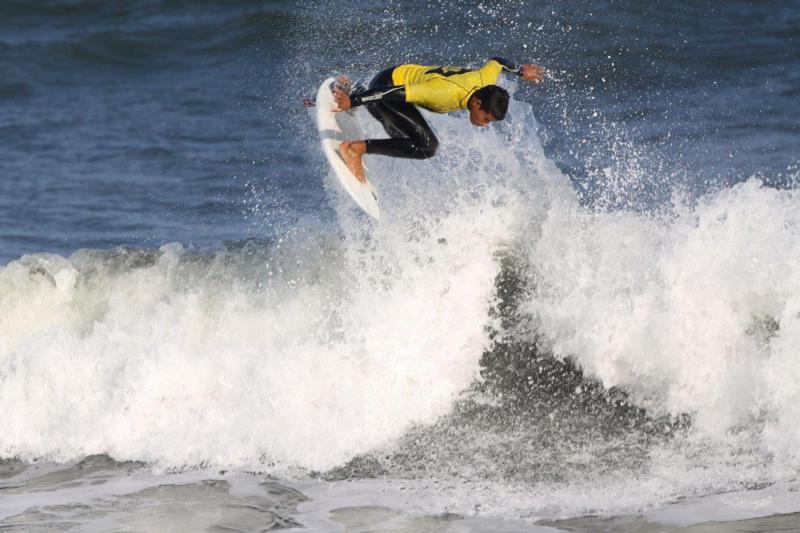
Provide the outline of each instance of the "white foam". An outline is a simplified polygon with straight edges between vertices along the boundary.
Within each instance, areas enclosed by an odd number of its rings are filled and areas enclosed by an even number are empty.
[[[443,142],[466,131],[470,157],[455,144],[435,162],[372,161],[386,168],[380,184],[387,205],[382,223],[372,226],[347,203],[337,203],[342,230],[321,228],[314,216],[300,222],[257,261],[244,251],[194,255],[177,245],[163,246],[149,265],[133,253],[102,254],[86,250],[67,258],[46,254],[23,257],[0,270],[0,399],[5,412],[0,439],[0,455],[66,461],[97,453],[171,466],[206,464],[279,471],[290,468],[327,469],[401,435],[410,424],[431,422],[448,411],[454,399],[476,379],[481,354],[490,345],[487,333],[498,265],[494,254],[513,231],[516,198],[491,182],[497,169],[521,168],[517,159],[495,160],[504,141],[492,132],[472,132],[464,117],[437,119]]]
[[[91,272],[92,259],[34,256],[10,264],[0,272],[3,293],[0,356],[0,400],[7,409],[0,438],[1,454],[66,460],[105,451],[117,458],[155,461],[169,466],[206,463],[255,467],[262,460],[284,466],[327,468],[401,433],[408,423],[429,421],[446,410],[455,395],[473,380],[486,341],[484,328],[491,297],[494,265],[489,246],[476,247],[454,238],[452,246],[429,245],[431,252],[357,249],[317,281],[284,277],[282,288],[253,293],[220,264],[193,264],[180,247],[167,246],[153,266],[112,272]],[[431,240],[453,232],[445,227]]]
[[[557,357],[571,356],[607,386],[621,385],[653,413],[693,413],[697,433],[685,451],[653,452],[648,477],[569,484],[490,490],[460,490],[444,495],[460,513],[480,504],[499,513],[529,509],[558,510],[552,514],[635,510],[673,498],[794,476],[798,441],[798,300],[800,245],[797,193],[764,188],[755,179],[659,217],[639,213],[594,211],[579,204],[567,178],[544,156],[530,108],[513,101],[509,119],[498,129],[478,131],[462,117],[430,117],[442,144],[436,159],[410,162],[370,156],[383,200],[381,224],[371,224],[328,184],[340,228],[326,228],[313,216],[305,217],[259,258],[247,252],[190,253],[176,245],[163,246],[152,263],[137,264],[137,255],[82,252],[66,258],[46,254],[24,257],[0,270],[0,397],[3,407],[0,455],[65,461],[96,453],[172,466],[205,464],[283,473],[293,469],[328,469],[395,439],[414,423],[429,423],[448,412],[455,398],[476,379],[481,353],[491,345],[488,336],[500,250],[526,254],[537,291],[526,307]],[[747,463],[737,451],[754,443],[766,453]],[[430,500],[439,510],[449,504]]]
[[[587,372],[609,386],[620,385],[632,393],[637,403],[656,413],[693,413],[697,429],[719,438],[736,427],[753,425],[756,420],[766,423],[762,444],[785,460],[796,461],[800,425],[797,418],[800,335],[798,294],[800,279],[800,196],[794,191],[781,191],[765,187],[754,179],[701,199],[695,207],[678,207],[669,219],[626,212],[590,212],[567,200],[556,199],[541,227],[541,237],[529,242],[529,256],[539,283],[538,295],[530,301],[529,311],[535,315],[554,352],[561,357],[574,356]]]
[[[765,489],[696,496],[695,491],[708,476],[703,468],[684,472],[674,471],[668,476],[651,476],[636,479],[607,477],[600,482],[596,479],[559,484],[544,483],[524,486],[495,482],[433,479],[410,480],[386,479],[333,482],[310,480],[291,483],[310,499],[298,506],[298,520],[313,530],[333,530],[336,526],[335,511],[342,508],[366,509],[377,507],[398,512],[402,517],[428,517],[448,514],[460,517],[455,523],[466,531],[538,531],[534,523],[580,517],[599,519],[587,530],[602,529],[600,518],[625,517],[622,522],[638,517],[648,521],[651,529],[657,524],[686,526],[711,521],[734,521],[800,511],[800,504],[796,497],[796,485],[770,487]],[[555,530],[539,526],[543,532]]]

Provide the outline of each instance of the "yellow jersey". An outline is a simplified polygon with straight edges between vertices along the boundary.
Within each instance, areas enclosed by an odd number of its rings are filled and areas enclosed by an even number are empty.
[[[396,67],[392,72],[392,81],[395,86],[405,86],[405,101],[432,111],[440,113],[447,113],[458,110],[465,109],[470,96],[476,91],[486,86],[495,84],[504,66],[494,58],[484,64],[481,68],[476,70],[457,67],[426,66],[413,64],[406,64]]]

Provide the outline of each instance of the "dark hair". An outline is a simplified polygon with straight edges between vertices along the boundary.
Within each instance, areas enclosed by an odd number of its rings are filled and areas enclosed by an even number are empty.
[[[496,85],[488,85],[474,92],[473,96],[478,98],[480,102],[480,109],[491,114],[496,120],[503,120],[506,114],[508,108],[509,96],[508,92],[504,89]]]

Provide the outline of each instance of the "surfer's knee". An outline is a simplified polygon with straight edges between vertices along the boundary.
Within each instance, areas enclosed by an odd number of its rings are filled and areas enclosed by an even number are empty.
[[[420,145],[419,150],[420,158],[425,159],[430,158],[434,156],[438,148],[439,143],[437,138],[432,135],[426,139],[425,142]]]

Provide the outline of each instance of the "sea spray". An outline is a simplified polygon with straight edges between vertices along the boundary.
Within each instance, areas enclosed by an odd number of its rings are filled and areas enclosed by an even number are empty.
[[[469,132],[466,148],[454,146],[436,162],[418,166],[377,160],[384,197],[392,200],[380,225],[371,225],[333,193],[341,228],[324,228],[311,216],[272,241],[213,251],[191,250],[171,244],[156,250],[79,251],[67,258],[46,254],[25,256],[0,270],[5,320],[1,323],[0,370],[3,382],[0,398],[8,413],[0,442],[3,455],[64,461],[98,453],[171,467],[207,464],[275,472],[292,468],[327,469],[402,435],[411,423],[428,423],[448,412],[454,400],[478,378],[480,356],[490,345],[488,330],[498,268],[495,253],[512,235],[520,196],[503,184],[525,176],[520,160],[508,156],[502,137],[488,131],[471,131],[465,121],[445,116],[437,123],[444,137]]]
[[[529,243],[529,257],[540,284],[527,309],[537,319],[540,331],[557,357],[574,357],[587,372],[609,386],[621,386],[632,394],[638,403],[654,413],[692,413],[697,429],[722,438],[730,429],[767,423],[764,446],[786,457],[797,453],[789,441],[795,441],[800,428],[791,414],[796,391],[785,385],[800,378],[800,366],[792,362],[797,348],[796,305],[800,258],[799,198],[795,191],[772,190],[755,179],[703,198],[693,207],[678,208],[671,218],[619,212],[594,212],[566,207],[553,213],[542,226],[542,238]]]

